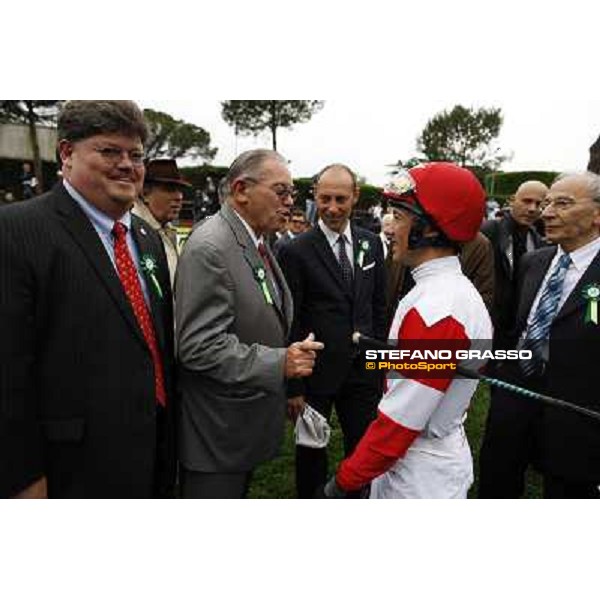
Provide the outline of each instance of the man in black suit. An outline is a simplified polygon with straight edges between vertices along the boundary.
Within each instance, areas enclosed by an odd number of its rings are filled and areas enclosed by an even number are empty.
[[[501,369],[500,375],[521,385],[562,399],[573,404],[600,411],[600,402],[594,390],[596,365],[600,350],[600,325],[597,302],[600,292],[600,177],[590,172],[559,177],[549,190],[542,215],[548,240],[559,245],[538,250],[523,257],[518,276],[518,310],[512,345],[532,351],[533,359],[516,367],[514,363]],[[536,451],[544,480],[544,496],[551,498],[600,498],[600,424],[591,418],[563,409],[539,405],[532,401],[503,392],[491,406],[481,459],[480,497],[519,497],[523,492],[524,474],[532,452]]]
[[[493,219],[486,221],[481,228],[482,233],[491,241],[494,254],[494,301],[490,312],[494,328],[494,348],[507,348],[508,336],[514,324],[516,306],[515,295],[515,277],[517,264],[524,253],[539,248],[543,243],[533,224],[540,218],[540,204],[544,199],[548,190],[547,186],[541,182],[531,180],[521,184],[509,204],[509,213],[501,220]]]
[[[172,304],[166,256],[158,235],[143,221],[128,212],[142,190],[144,174],[143,144],[148,134],[141,110],[130,101],[74,101],[66,103],[58,119],[59,148],[64,178],[53,190],[34,200],[5,209],[0,216],[0,457],[0,497],[106,497],[133,498],[169,495],[173,484],[175,467],[172,434]]]
[[[306,402],[329,420],[334,405],[344,436],[345,455],[350,454],[375,415],[381,392],[381,375],[375,371],[366,371],[352,344],[352,334],[356,331],[385,340],[385,275],[382,244],[376,234],[350,224],[350,214],[360,195],[356,177],[347,166],[336,164],[324,168],[316,178],[314,191],[319,220],[318,225],[281,248],[279,259],[294,299],[294,316],[291,335],[291,341],[303,340],[311,331],[325,346],[317,360],[312,376],[289,383],[290,415],[294,421]],[[327,478],[327,450],[297,446],[296,473],[298,495],[303,498],[312,497],[318,486],[324,484]]]

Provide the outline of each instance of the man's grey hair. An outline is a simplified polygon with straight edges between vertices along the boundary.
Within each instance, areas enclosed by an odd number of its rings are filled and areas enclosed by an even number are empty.
[[[274,160],[279,162],[287,168],[288,164],[287,160],[281,155],[274,150],[264,149],[258,149],[245,152],[238,156],[231,165],[228,172],[219,185],[219,197],[222,202],[231,197],[231,187],[234,181],[247,178],[261,180],[263,167],[265,162],[269,160]]]
[[[576,176],[583,178],[586,183],[591,198],[596,202],[600,204],[600,175],[589,171],[582,172],[566,172],[558,175],[553,182],[553,184],[565,179]]]

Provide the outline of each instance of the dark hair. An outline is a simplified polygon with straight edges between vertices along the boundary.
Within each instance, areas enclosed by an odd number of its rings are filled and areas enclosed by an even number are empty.
[[[298,207],[293,207],[291,211],[291,218],[300,216],[304,218],[305,222],[307,222],[307,219],[304,210]]]
[[[313,190],[316,188],[321,178],[328,170],[334,169],[340,169],[346,171],[350,176],[352,180],[353,188],[358,188],[358,182],[356,174],[346,165],[339,163],[334,163],[329,165],[328,165],[319,171],[313,178]]]
[[[142,111],[133,101],[120,100],[90,101],[76,100],[67,102],[63,107],[58,117],[58,136],[59,140],[65,139],[72,142],[79,141],[96,135],[110,133],[118,133],[130,136],[139,136],[143,145],[146,141],[148,136],[148,129]]]

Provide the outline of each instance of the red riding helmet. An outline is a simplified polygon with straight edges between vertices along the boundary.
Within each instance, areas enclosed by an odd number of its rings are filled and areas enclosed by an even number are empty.
[[[428,221],[445,235],[451,242],[467,242],[473,239],[478,232],[485,213],[485,193],[481,185],[473,173],[467,169],[448,162],[432,162],[423,164],[406,171],[402,171],[384,188],[383,195],[392,207],[405,209]]]

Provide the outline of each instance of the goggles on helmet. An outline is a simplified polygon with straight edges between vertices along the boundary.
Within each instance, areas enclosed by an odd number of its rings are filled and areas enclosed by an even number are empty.
[[[418,198],[416,182],[407,169],[400,169],[389,183],[384,187],[383,194],[387,201],[389,206],[410,212],[416,217],[409,234],[408,247],[414,249],[428,246],[439,247],[453,245],[424,209]],[[424,236],[427,224],[439,234],[435,236]]]

